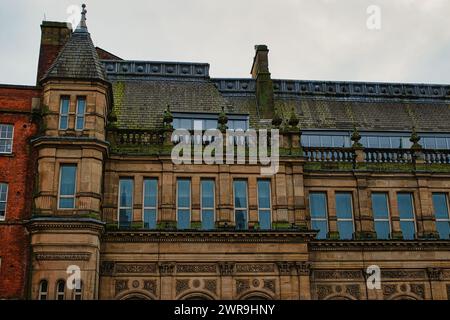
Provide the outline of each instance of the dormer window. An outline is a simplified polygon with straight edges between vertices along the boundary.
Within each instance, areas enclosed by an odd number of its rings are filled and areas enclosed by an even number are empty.
[[[173,115],[174,116],[173,125],[174,129],[199,130],[203,131],[210,129],[217,129],[218,125],[218,114],[210,113],[181,113],[174,112]],[[232,115],[227,113],[228,121],[227,125],[229,129],[238,130],[236,129],[248,130],[248,116],[236,114]]]

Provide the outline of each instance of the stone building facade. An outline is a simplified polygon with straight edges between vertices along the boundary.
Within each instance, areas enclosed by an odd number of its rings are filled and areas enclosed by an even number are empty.
[[[219,79],[209,77],[209,64],[125,60],[93,45],[83,13],[81,23],[74,32],[64,23],[43,22],[38,81],[40,102],[36,120],[40,128],[28,143],[37,157],[29,160],[36,169],[31,215],[25,224],[30,235],[29,244],[29,283],[25,283],[29,299],[326,299],[450,299],[450,255],[448,199],[450,188],[450,86],[431,85],[282,80],[272,79],[269,71],[268,48],[263,45],[256,46],[250,79]],[[195,137],[196,131],[208,129],[276,129],[280,131],[279,172],[270,176],[260,174],[265,165],[252,163],[176,164],[171,159],[172,148],[185,137],[172,134],[179,128],[188,130],[201,148],[206,148],[209,139]],[[77,289],[67,288],[68,267],[81,270],[81,286]],[[377,289],[367,286],[369,266],[379,267],[381,283]],[[249,140],[226,137],[230,144],[249,148]]]

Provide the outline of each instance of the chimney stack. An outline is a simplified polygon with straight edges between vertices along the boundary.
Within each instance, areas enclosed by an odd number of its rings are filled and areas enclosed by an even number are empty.
[[[252,77],[254,79],[256,79],[256,91],[257,103],[261,119],[272,119],[274,112],[274,99],[273,84],[269,70],[268,59],[268,53],[269,51],[266,45],[255,45],[255,51],[256,51],[251,71]]]
[[[37,84],[42,77],[43,77],[58,55],[60,51],[70,37],[72,32],[72,28],[70,23],[63,22],[59,22],[43,21],[41,25],[41,40],[39,58],[37,74]]]

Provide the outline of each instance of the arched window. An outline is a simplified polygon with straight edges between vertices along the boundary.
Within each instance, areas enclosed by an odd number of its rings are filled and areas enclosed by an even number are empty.
[[[73,292],[73,296],[74,300],[82,300],[82,292],[83,288],[83,284],[80,280],[80,284],[79,288],[75,288]]]
[[[48,282],[46,280],[42,280],[40,283],[39,288],[39,294],[38,299],[41,300],[47,300],[48,288]]]
[[[65,298],[65,282],[64,280],[60,280],[57,282],[56,289],[56,299],[59,300],[64,300]]]

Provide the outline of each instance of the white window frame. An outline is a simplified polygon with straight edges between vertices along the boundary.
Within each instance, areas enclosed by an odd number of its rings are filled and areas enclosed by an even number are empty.
[[[76,111],[75,116],[75,130],[78,131],[83,131],[85,128],[85,118],[87,106],[87,97],[83,96],[78,96],[77,99]],[[79,113],[79,102],[80,100],[84,100],[84,112],[81,116]],[[81,117],[83,122],[83,125],[81,129],[78,129],[78,118]]]
[[[397,192],[397,207],[398,205],[398,195],[401,194],[406,194],[410,195],[412,209],[413,211],[413,218],[405,219],[400,217],[400,213],[398,211],[400,229],[401,231],[401,227],[400,222],[413,222],[414,226],[414,236],[416,239],[417,235],[417,231],[416,214],[414,202],[414,193],[412,192]]]
[[[374,212],[372,212],[373,219],[374,223],[374,230],[376,221],[388,221],[389,229],[389,235],[388,239],[380,239],[383,240],[387,240],[392,239],[392,227],[390,207],[389,197],[389,193],[387,192],[379,191],[381,192],[374,191],[376,192],[371,192],[371,202],[372,200],[372,194],[384,194],[386,199],[387,209],[388,217],[386,218],[380,219],[382,218],[375,218]],[[373,203],[371,209],[373,210]]]
[[[83,283],[80,279],[80,288],[78,289],[75,287],[73,290],[73,300],[84,300],[82,299],[83,297]],[[78,295],[80,298],[81,299],[77,299]]]
[[[200,204],[201,208],[200,215],[200,221],[203,222],[203,210],[212,210],[213,212],[213,219],[215,225],[216,219],[216,212],[215,208],[216,204],[216,198],[215,200],[216,194],[216,180],[213,178],[202,178],[200,182]],[[203,186],[202,182],[205,181],[212,181],[213,183],[213,207],[211,208],[207,207],[203,207]]]
[[[58,210],[74,210],[76,207],[76,201],[77,185],[78,165],[75,163],[61,163],[59,167],[59,174],[58,195]],[[74,192],[73,196],[71,195],[61,195],[61,186],[62,168],[65,166],[75,166],[76,170],[75,174],[74,187]],[[68,199],[73,198],[74,200],[74,204],[73,208],[61,208],[60,205],[60,200],[61,198]]]
[[[14,137],[14,125],[12,124],[2,123],[0,126],[8,126],[12,127],[12,134],[11,138],[1,138],[0,136],[0,140],[6,140],[6,141],[10,140],[11,142],[11,150],[10,152],[6,152],[0,151],[0,154],[11,154],[13,153]]]
[[[56,300],[60,300],[59,298],[62,296],[62,298],[61,300],[65,300],[65,288],[66,290],[65,280],[61,280],[61,279],[56,282]],[[62,283],[64,287],[62,288],[64,288],[62,292],[59,289],[59,284]]]
[[[177,177],[176,182],[176,212],[177,230],[178,228],[178,211],[181,210],[189,210],[189,220],[190,223],[189,230],[192,223],[192,180],[189,178],[181,177]],[[185,180],[189,181],[189,207],[179,207],[179,196],[178,198],[179,192],[178,181],[180,181],[181,180]],[[184,229],[179,229],[182,230],[186,230]]]
[[[159,185],[159,179],[155,177],[147,177],[143,179],[143,187],[142,202],[143,206],[142,215],[143,227],[145,227],[145,223],[144,219],[145,215],[145,210],[155,210],[156,220],[157,222],[158,220],[158,205]],[[156,200],[155,207],[151,207],[145,206],[145,193],[146,195],[145,181],[149,181],[147,180],[155,180],[156,182],[157,189],[156,190]]]
[[[133,216],[134,196],[134,179],[131,177],[119,177],[118,199],[117,224],[119,229],[120,227],[120,210],[123,209],[131,209],[131,217],[130,228],[133,222]],[[131,207],[127,207],[121,206],[120,192],[121,188],[121,184],[123,180],[129,180],[133,181],[132,187],[131,198]]]
[[[70,111],[70,96],[64,95],[63,94],[60,98],[59,118],[58,130],[67,130],[69,129]],[[67,97],[68,103],[68,108],[67,113],[62,113],[62,110],[63,102]],[[67,118],[67,127],[65,128],[61,128],[61,122],[62,116],[66,116]]]
[[[312,227],[312,222],[315,221],[325,221],[326,223],[326,237],[323,239],[319,239],[322,240],[328,238],[328,235],[330,231],[329,222],[328,202],[328,196],[327,192],[323,191],[312,191],[310,192],[309,193],[309,202],[311,202],[311,194],[318,194],[316,193],[324,194],[325,196],[325,211],[326,215],[325,218],[313,218],[311,205],[309,205],[310,216],[311,222],[311,229]]]
[[[232,180],[233,184],[233,201],[234,213],[233,217],[235,226],[236,229],[236,212],[239,211],[245,210],[246,212],[246,228],[242,230],[248,230],[249,226],[249,212],[248,205],[249,207],[248,190],[248,180],[244,178],[237,178]],[[235,183],[237,181],[245,181],[246,185],[246,207],[236,207],[236,203],[235,202],[236,198]]]
[[[6,220],[7,209],[8,201],[8,197],[9,187],[8,183],[0,183],[0,185],[2,185],[6,186],[6,196],[4,201],[1,201],[0,199],[0,202],[4,202],[5,204],[5,208],[4,215],[2,216],[0,216],[0,221],[2,221]]]
[[[48,300],[48,295],[49,283],[46,279],[42,279],[39,283],[39,289],[38,296],[38,300]],[[47,290],[45,291],[46,292],[42,291],[42,286],[43,282],[45,282],[47,286]],[[45,296],[45,299],[42,299],[43,296]]]
[[[445,196],[447,207],[447,219],[440,218],[436,218],[435,216],[434,207],[433,210],[433,214],[435,218],[436,223],[439,222],[448,222],[450,225],[450,215],[449,208],[450,210],[449,203],[449,197],[447,192],[432,192],[432,197],[434,193],[435,194],[444,194]]]
[[[352,232],[354,235],[355,231],[355,222],[354,217],[353,198],[353,193],[349,191],[337,191],[339,192],[335,192],[335,206],[336,204],[336,195],[341,194],[346,194],[350,195],[350,204],[351,214],[351,218],[339,218],[337,214],[337,205],[336,208],[336,224],[337,230],[339,233],[339,229],[338,222],[342,222],[351,221],[352,223]]]
[[[271,230],[272,228],[273,223],[272,204],[271,180],[269,179],[257,179],[257,193],[258,213],[258,223],[260,223],[260,214],[259,216],[260,211],[269,211],[270,215],[270,226],[268,230]],[[260,208],[259,205],[259,181],[265,181],[269,182],[269,208]]]

